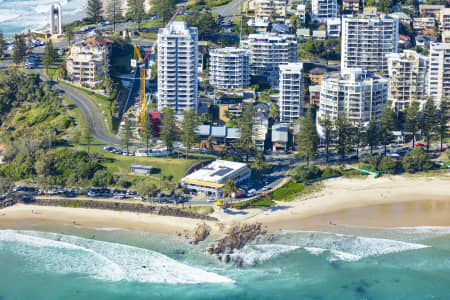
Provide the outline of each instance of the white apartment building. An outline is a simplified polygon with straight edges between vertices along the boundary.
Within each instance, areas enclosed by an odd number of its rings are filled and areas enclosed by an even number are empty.
[[[440,27],[441,31],[450,31],[450,8],[442,8],[440,14]]]
[[[305,23],[306,13],[306,5],[304,4],[298,4],[296,9],[296,13],[295,13],[299,18],[302,23]]]
[[[326,19],[329,18],[334,18],[338,17],[339,6],[338,5],[337,0],[311,0],[311,19],[318,22],[322,23],[326,23]]]
[[[262,34],[251,34],[245,39],[241,40],[241,47],[250,51],[250,75],[265,77],[270,83],[275,84],[278,82],[279,68],[279,64],[286,64],[290,62],[297,62],[298,57],[297,50],[297,41],[295,35],[284,34],[280,35],[273,33],[266,33]]]
[[[255,16],[258,18],[266,17],[270,17],[275,15],[279,15],[281,17],[285,17],[286,15],[287,4],[287,0],[254,0]]]
[[[327,26],[327,36],[336,38],[341,36],[341,18],[329,18],[326,20]]]
[[[304,91],[303,68],[303,63],[299,62],[297,63],[291,63],[283,65],[280,65],[280,73],[279,77],[280,93],[278,107],[279,105],[280,123],[290,123],[300,118],[304,101]]]
[[[171,107],[175,113],[180,114],[187,109],[192,109],[197,110],[198,102],[198,32],[197,28],[191,27],[187,27],[186,23],[177,21],[172,23],[168,27],[159,29],[158,36],[158,110],[162,110],[163,107]]]
[[[428,81],[428,97],[433,97],[435,104],[439,104],[442,98],[450,99],[450,43],[431,43],[430,48],[429,64]]]
[[[388,69],[386,53],[398,53],[398,42],[399,20],[387,16],[372,15],[374,16],[362,15],[364,16],[353,17],[343,16],[342,21],[341,61],[341,69],[344,70],[350,68],[359,68],[371,72],[383,72],[387,73]]]
[[[336,120],[341,113],[345,113],[347,118],[353,123],[363,122],[364,123],[369,122],[372,118],[378,119],[386,105],[388,96],[388,81],[387,79],[373,73],[369,73],[360,69],[347,69],[341,73],[337,72],[327,73],[322,80],[320,95],[319,114],[319,119],[323,119],[327,113],[332,121]]]
[[[401,111],[407,108],[413,100],[421,102],[425,100],[426,94],[426,81],[428,69],[428,57],[422,55],[412,50],[404,50],[403,53],[392,53],[387,55],[388,61],[389,86],[388,95],[388,100],[392,102],[393,108],[397,111]]]
[[[220,48],[212,49],[209,54],[210,55],[209,78],[210,84],[216,88],[222,90],[240,90],[248,88],[250,81],[249,64],[250,56],[249,51],[243,49],[232,47],[228,47],[226,48]]]
[[[81,85],[85,85],[92,88],[101,86],[105,78],[109,76],[110,60],[112,41],[108,39],[95,37],[97,38],[91,38],[77,43],[72,46],[69,55],[66,60],[66,67],[68,79]]]

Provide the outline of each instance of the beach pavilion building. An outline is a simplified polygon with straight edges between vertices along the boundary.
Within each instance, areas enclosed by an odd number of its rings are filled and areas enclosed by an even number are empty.
[[[221,160],[217,160],[182,178],[181,182],[183,187],[193,192],[215,197],[218,198],[222,197],[222,190],[228,180],[232,180],[235,185],[241,183],[250,179],[251,173],[251,169],[244,163]]]

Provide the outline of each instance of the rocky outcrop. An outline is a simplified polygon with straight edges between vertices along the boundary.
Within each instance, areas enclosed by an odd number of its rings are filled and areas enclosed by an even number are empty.
[[[211,231],[211,227],[206,224],[207,223],[203,223],[198,225],[193,234],[193,238],[192,244],[196,245],[197,244],[201,241],[204,241],[209,235]]]
[[[2,209],[13,205],[17,203],[17,201],[13,199],[3,199],[5,200],[0,200],[0,209]]]
[[[231,228],[223,238],[219,240],[214,244],[210,246],[207,250],[211,255],[215,255],[221,260],[227,263],[232,262],[231,255],[235,249],[236,250],[242,249],[247,244],[255,241],[268,232],[263,229],[261,222],[254,224],[247,224],[237,225]],[[240,268],[244,262],[237,257],[233,262]]]
[[[67,199],[34,199],[30,204],[46,206],[59,206],[77,208],[83,208],[100,209],[120,211],[126,211],[140,213],[145,213],[166,216],[180,217],[213,221],[217,221],[217,219],[210,216],[197,214],[177,208],[151,205],[145,205],[141,203],[132,203],[109,201],[83,200]]]

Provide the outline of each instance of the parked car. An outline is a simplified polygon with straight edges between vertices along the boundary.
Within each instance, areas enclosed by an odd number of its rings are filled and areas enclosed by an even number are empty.
[[[247,196],[250,197],[257,195],[256,194],[256,189],[252,188],[254,189],[249,189],[251,190],[247,191]]]
[[[138,200],[143,201],[144,199],[144,197],[138,195],[134,197],[134,200]]]

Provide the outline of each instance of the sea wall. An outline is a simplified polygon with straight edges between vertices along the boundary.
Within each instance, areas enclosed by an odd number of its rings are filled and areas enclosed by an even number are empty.
[[[164,206],[159,206],[140,203],[130,203],[111,201],[83,200],[56,198],[36,198],[32,200],[25,203],[25,204],[29,204],[45,206],[59,206],[71,208],[84,208],[99,209],[119,211],[124,211],[140,213],[144,213],[165,216],[171,216],[212,221],[217,221],[217,219],[210,216],[197,214],[177,208]],[[0,203],[0,209],[13,205],[17,202],[14,200],[6,200],[1,202]]]

